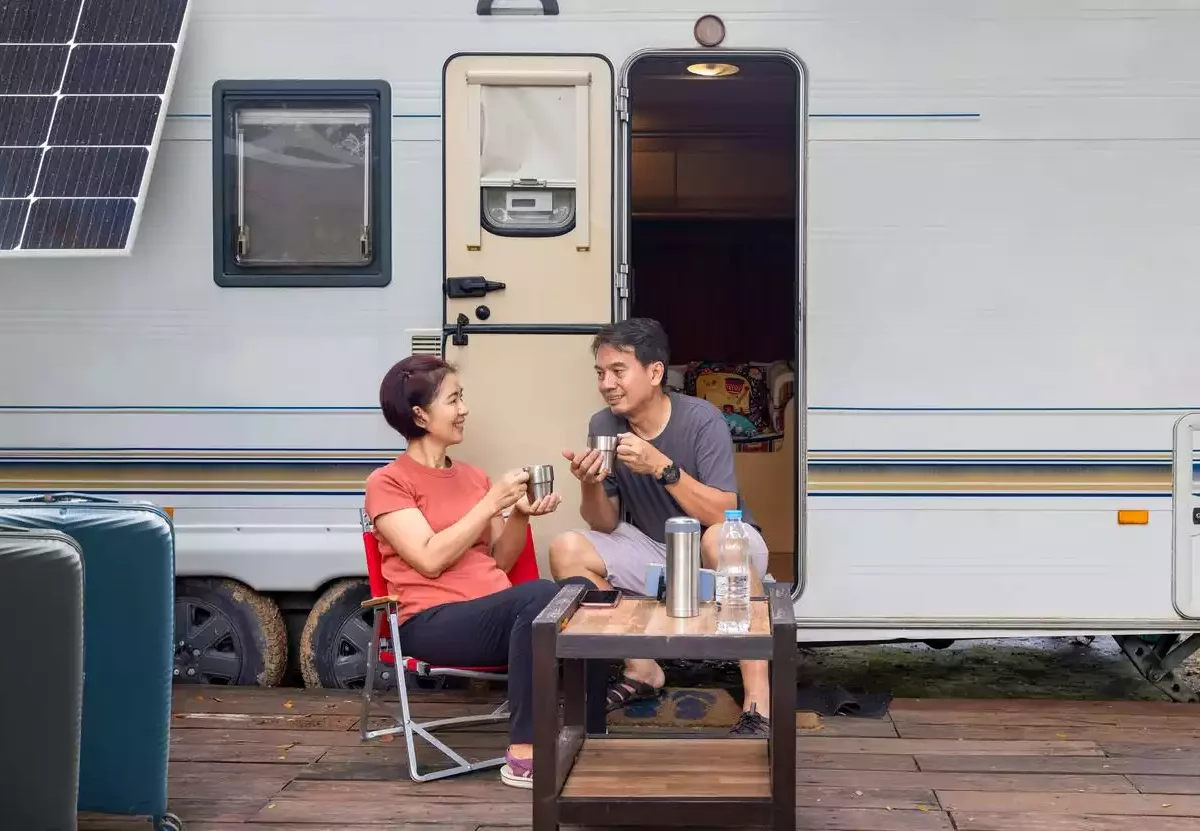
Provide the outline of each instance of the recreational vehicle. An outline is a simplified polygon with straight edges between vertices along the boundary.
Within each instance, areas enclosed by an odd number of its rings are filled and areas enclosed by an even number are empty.
[[[1171,671],[1195,648],[1200,621],[1200,558],[1193,468],[1200,376],[1188,356],[1200,352],[1200,117],[1200,7],[994,0],[161,0],[136,32],[96,31],[69,14],[6,18],[0,41],[44,52],[2,83],[0,189],[0,487],[10,499],[60,491],[155,502],[171,510],[177,539],[177,681],[278,685],[289,666],[311,686],[358,687],[366,675],[365,563],[358,519],[365,476],[403,449],[378,413],[377,385],[388,366],[412,352],[442,353],[460,367],[472,410],[461,456],[493,473],[528,464],[555,464],[563,507],[534,526],[540,558],[553,534],[579,525],[578,496],[561,451],[583,447],[589,414],[600,408],[589,341],[600,324],[637,315],[662,320],[673,342],[668,384],[721,406],[730,426],[741,489],[771,548],[770,575],[793,586],[800,641],[823,644],[1071,634],[1116,636],[1144,674],[1176,699],[1196,697]]]

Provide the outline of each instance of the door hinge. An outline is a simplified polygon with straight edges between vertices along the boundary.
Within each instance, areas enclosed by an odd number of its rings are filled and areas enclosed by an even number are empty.
[[[619,298],[629,298],[629,266],[623,263],[618,265],[616,273],[616,286]]]
[[[629,97],[629,89],[622,85],[618,90],[616,97],[616,110],[620,121],[627,122],[630,120]]]

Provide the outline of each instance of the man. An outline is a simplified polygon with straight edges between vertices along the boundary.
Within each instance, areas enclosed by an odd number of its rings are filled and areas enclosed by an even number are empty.
[[[600,588],[613,587],[643,595],[647,565],[665,563],[664,521],[673,516],[689,515],[702,525],[702,560],[706,568],[716,568],[719,530],[726,510],[739,508],[731,435],[719,409],[703,399],[667,392],[664,387],[669,359],[667,337],[661,325],[652,319],[636,318],[603,327],[593,341],[598,387],[608,407],[591,416],[590,434],[619,436],[614,471],[604,470],[600,451],[563,452],[582,488],[581,514],[590,530],[563,533],[552,540],[549,557],[554,578],[584,577]],[[744,690],[743,714],[733,728],[735,734],[766,734],[769,716],[768,664],[760,660],[740,663]],[[663,670],[653,659],[627,659],[624,676],[608,689],[607,706],[610,711],[634,701],[658,696],[665,681]],[[741,506],[751,533],[751,594],[762,594],[761,577],[767,565],[767,548],[749,513]],[[622,521],[622,511],[629,514],[631,522]]]

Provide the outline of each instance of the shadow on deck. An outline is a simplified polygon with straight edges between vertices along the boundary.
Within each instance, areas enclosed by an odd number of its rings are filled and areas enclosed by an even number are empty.
[[[817,718],[806,713],[798,716],[797,829],[839,831],[1200,831],[1200,710],[1191,705],[1136,701],[980,700],[897,700],[883,719]],[[360,742],[357,731],[359,698],[346,692],[192,686],[175,688],[171,744],[170,809],[185,822],[185,831],[347,831],[375,826],[421,831],[473,831],[530,827],[530,793],[501,785],[496,770],[419,784],[407,778],[403,740]],[[502,694],[447,691],[413,693],[414,710],[420,719],[487,711],[502,699]],[[503,726],[448,733],[450,744],[471,759],[499,755],[507,740]],[[151,829],[149,821],[92,816],[80,820],[83,831]],[[435,762],[434,754],[422,753],[424,763]]]

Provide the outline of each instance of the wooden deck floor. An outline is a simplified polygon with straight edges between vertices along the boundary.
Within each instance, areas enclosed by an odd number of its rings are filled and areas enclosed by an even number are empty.
[[[799,716],[797,829],[844,831],[1200,831],[1200,708],[1155,702],[896,700],[887,719],[875,720]],[[187,831],[337,831],[384,826],[412,831],[470,831],[529,827],[530,794],[501,785],[494,771],[422,784],[407,779],[402,741],[360,743],[357,733],[357,698],[345,693],[279,689],[176,687],[170,771],[171,810],[184,819]],[[484,709],[499,696],[462,692],[419,693],[418,716],[428,718]],[[505,744],[503,730],[455,734],[454,746],[491,757]],[[90,831],[149,828],[149,823],[90,816],[79,826]]]

